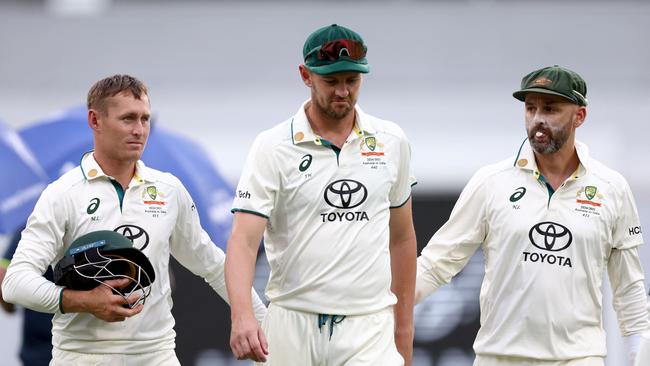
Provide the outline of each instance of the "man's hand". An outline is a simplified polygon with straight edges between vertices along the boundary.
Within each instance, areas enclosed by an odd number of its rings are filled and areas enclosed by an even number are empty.
[[[403,330],[397,329],[395,331],[395,341],[398,352],[401,354],[405,361],[404,366],[412,366],[413,348],[414,332],[412,328]]]
[[[2,307],[7,313],[11,313],[15,312],[15,308],[14,304],[8,303],[3,300],[2,295],[1,285],[4,279],[6,272],[6,268],[2,266],[0,266],[0,304]]]
[[[251,294],[257,252],[267,223],[267,219],[248,213],[236,212],[234,216],[231,236],[228,242],[224,271],[228,294],[230,302],[232,327],[230,341],[230,345],[234,355],[238,359],[251,359],[257,362],[266,362],[268,353],[268,343],[258,321],[254,315]]]
[[[258,321],[252,316],[238,318],[237,320],[233,320],[230,341],[230,345],[234,355],[238,360],[249,359],[259,362],[266,362],[268,351],[268,344]]]
[[[142,303],[132,308],[129,305],[136,303],[140,298],[139,294],[133,294],[125,300],[122,296],[113,293],[112,287],[118,289],[122,288],[128,285],[131,280],[125,279],[109,280],[89,291],[78,291],[65,289],[63,293],[63,309],[66,313],[79,312],[84,312],[92,314],[96,317],[107,322],[117,322],[122,321],[141,312],[143,308]]]

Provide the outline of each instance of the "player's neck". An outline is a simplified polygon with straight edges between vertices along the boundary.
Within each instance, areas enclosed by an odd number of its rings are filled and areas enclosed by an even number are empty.
[[[95,150],[94,157],[98,164],[106,175],[115,179],[125,190],[128,186],[135,173],[136,161],[127,161],[112,159],[98,151]]]
[[[310,101],[305,107],[306,116],[314,133],[341,149],[354,127],[356,113],[354,109],[346,116],[340,119],[331,118],[320,111],[312,105]]]
[[[576,170],[579,164],[579,158],[576,151],[574,143],[567,142],[559,151],[549,154],[540,154],[535,151],[535,155],[537,166],[540,172],[556,191]]]

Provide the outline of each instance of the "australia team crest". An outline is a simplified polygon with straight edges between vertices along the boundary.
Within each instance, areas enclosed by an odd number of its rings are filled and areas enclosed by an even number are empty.
[[[584,186],[579,189],[576,193],[576,202],[579,206],[575,210],[582,213],[585,217],[589,217],[591,215],[600,215],[600,209],[605,203],[605,197],[599,190],[597,186]]]
[[[385,153],[384,148],[384,144],[379,141],[375,136],[366,136],[361,139],[360,146],[360,152],[362,159],[362,163],[364,166],[368,166],[372,169],[376,169],[380,166],[385,166],[386,162],[384,161]]]
[[[145,187],[143,191],[141,196],[142,202],[145,206],[145,213],[151,214],[152,217],[156,218],[167,213],[166,205],[168,204],[167,198],[167,194],[160,191],[156,186],[153,185]]]

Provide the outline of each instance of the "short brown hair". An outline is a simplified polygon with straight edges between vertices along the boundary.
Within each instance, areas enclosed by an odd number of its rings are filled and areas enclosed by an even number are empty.
[[[139,80],[132,76],[124,74],[117,74],[106,78],[105,78],[95,83],[88,92],[87,101],[87,105],[88,109],[96,109],[104,112],[105,104],[105,99],[112,97],[122,92],[128,92],[132,94],[134,98],[140,100],[144,95],[148,95],[146,86]]]

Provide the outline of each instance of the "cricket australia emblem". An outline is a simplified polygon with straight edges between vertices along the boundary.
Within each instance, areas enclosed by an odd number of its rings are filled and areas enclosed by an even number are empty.
[[[605,203],[604,201],[605,197],[602,193],[601,194],[596,186],[584,186],[579,189],[576,193],[576,202],[579,206],[574,210],[577,212],[582,213],[582,216],[587,217],[594,215],[599,216],[601,208]]]
[[[384,168],[386,165],[385,158],[384,144],[378,141],[375,136],[367,136],[364,138],[362,138],[359,146],[362,159],[362,165],[368,167],[372,169],[377,169],[380,167]]]
[[[166,207],[168,203],[167,199],[167,195],[156,188],[158,187],[151,185],[153,186],[147,186],[143,191],[141,196],[142,198],[142,202],[145,207],[144,212],[151,215],[152,217],[156,218],[166,214],[168,209]]]

